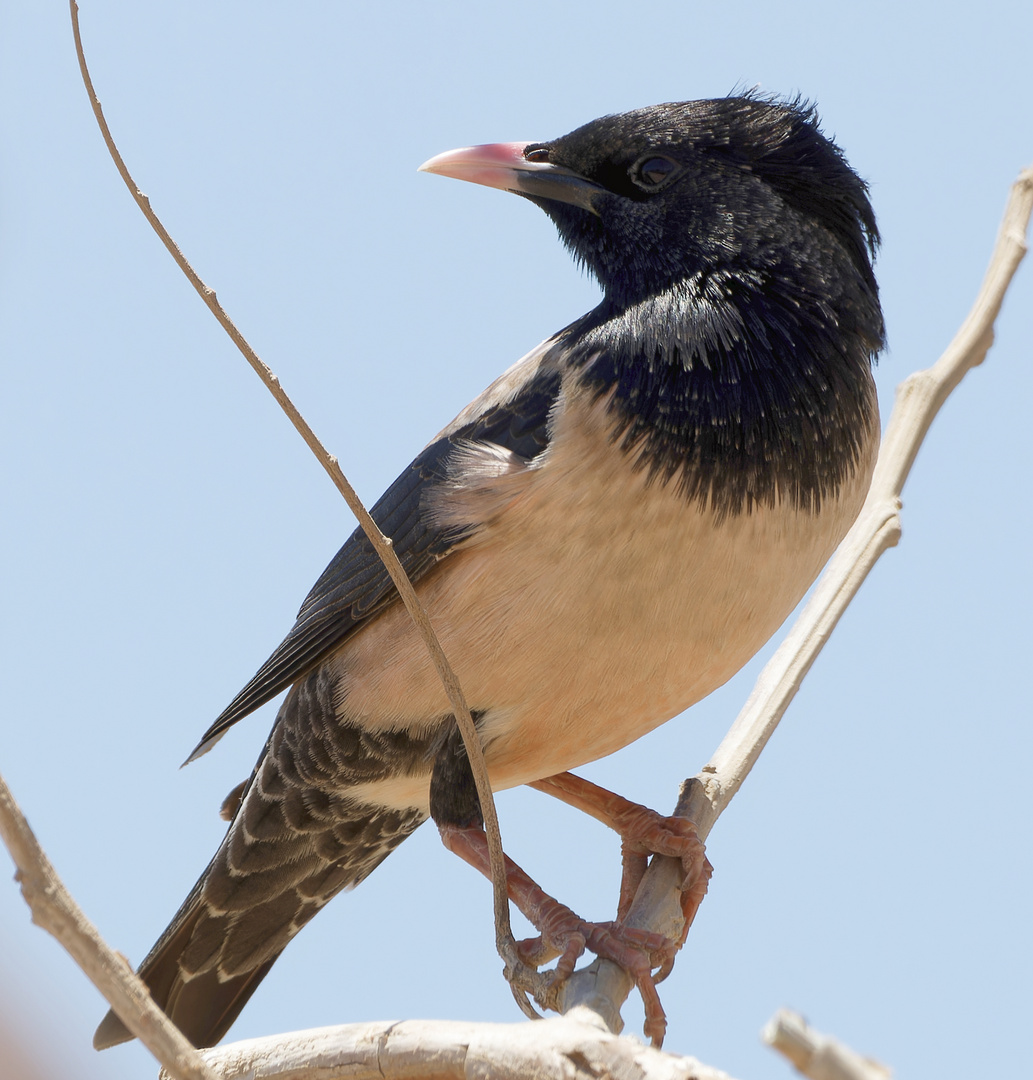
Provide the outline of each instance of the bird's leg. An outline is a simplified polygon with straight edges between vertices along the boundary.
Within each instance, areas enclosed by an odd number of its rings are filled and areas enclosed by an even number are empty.
[[[522,983],[519,971],[512,974],[511,983],[532,993],[543,1008],[557,1009],[559,988],[572,972],[577,961],[586,948],[623,968],[637,985],[644,1001],[646,1017],[645,1031],[657,1046],[661,1045],[667,1022],[651,975],[654,968],[668,969],[677,947],[663,935],[610,922],[594,924],[581,919],[573,911],[544,892],[520,867],[507,857],[505,863],[508,896],[539,932],[538,937],[516,943],[520,960],[536,968],[555,957],[560,957],[544,989]],[[429,793],[430,812],[439,829],[444,845],[491,880],[491,872],[482,812],[465,750],[457,726],[443,728],[441,744],[435,754]]]
[[[616,922],[590,923],[580,918],[572,910],[544,892],[508,855],[506,861],[507,888],[510,898],[540,933],[537,937],[518,942],[518,952],[523,962],[536,967],[559,955],[559,960],[550,980],[547,998],[535,995],[540,1005],[557,1011],[557,996],[560,986],[572,973],[578,959],[586,949],[617,964],[626,971],[638,987],[645,1007],[646,1019],[644,1030],[656,1046],[661,1045],[666,1027],[666,1019],[652,976],[653,969],[667,965],[676,946],[661,934],[623,926]],[[487,839],[480,825],[463,826],[438,823],[444,845],[490,879]]]
[[[674,949],[681,948],[707,888],[712,869],[693,823],[685,818],[661,815],[566,771],[528,785],[538,790],[547,793],[589,814],[618,833],[622,841],[622,877],[617,917],[619,923],[625,919],[646,869],[649,855],[657,854],[681,859],[685,875],[681,884],[684,927]],[[669,972],[665,964],[661,979]]]

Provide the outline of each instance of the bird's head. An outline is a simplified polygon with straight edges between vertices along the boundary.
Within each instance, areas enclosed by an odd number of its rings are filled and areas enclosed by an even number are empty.
[[[870,258],[879,239],[865,185],[851,169],[837,147],[820,132],[813,109],[797,101],[785,102],[749,96],[663,104],[597,119],[553,141],[481,145],[439,155],[422,165],[423,170],[513,191],[535,202],[553,219],[565,244],[600,281],[608,299],[619,304],[641,300],[692,276],[720,270],[785,276],[787,258],[797,273],[852,278],[862,291],[875,294]]]

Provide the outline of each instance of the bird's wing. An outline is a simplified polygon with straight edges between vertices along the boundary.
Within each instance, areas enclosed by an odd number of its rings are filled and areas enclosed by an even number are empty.
[[[477,531],[479,521],[456,522],[448,515],[431,512],[427,496],[433,492],[435,507],[447,498],[450,459],[458,449],[477,444],[502,448],[509,460],[526,465],[547,447],[550,413],[560,393],[561,373],[557,358],[549,353],[555,339],[547,340],[512,367],[464,410],[420,453],[370,511],[379,528],[389,537],[405,571],[414,583]],[[287,637],[210,727],[188,759],[192,761],[207,751],[234,723],[281,692],[318,663],[361,626],[399,598],[383,564],[362,530],[357,528],[327,567],[302,605],[295,624]]]

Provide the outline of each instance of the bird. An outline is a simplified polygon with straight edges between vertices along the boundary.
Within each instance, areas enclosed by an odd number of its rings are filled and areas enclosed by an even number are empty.
[[[595,814],[625,837],[625,863],[617,921],[588,924],[507,862],[510,895],[541,932],[521,953],[533,965],[555,956],[566,975],[585,946],[630,967],[646,1002],[647,1034],[662,1038],[663,1017],[650,972],[671,960],[663,939],[622,927],[629,897],[651,850],[683,857],[687,921],[704,893],[710,867],[691,828],[600,789],[568,771],[612,753],[686,710],[729,679],[761,648],[796,606],[860,511],[879,447],[879,421],[872,369],[886,337],[873,265],[880,239],[867,188],[806,100],[735,92],[726,97],[661,104],[601,117],[551,141],[467,147],[431,158],[421,170],[516,193],[546,212],[575,261],[598,281],[602,300],[509,368],[428,443],[372,508],[426,608],[470,704],[494,791],[528,783]],[[447,847],[487,873],[482,812],[453,712],[422,642],[367,537],[356,530],[318,578],[285,639],[209,728],[188,761],[206,752],[235,722],[287,690],[253,772],[224,802],[227,836],[139,970],[155,1000],[196,1046],[218,1043],[288,942],[336,893],[360,883],[425,820],[433,818]],[[133,1036],[112,1010],[100,1024],[93,1044],[103,1049]]]

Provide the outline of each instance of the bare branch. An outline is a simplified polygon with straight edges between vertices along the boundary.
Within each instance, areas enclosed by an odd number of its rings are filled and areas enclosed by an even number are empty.
[[[776,1013],[761,1032],[762,1039],[789,1060],[801,1074],[813,1080],[889,1080],[892,1070],[879,1062],[862,1057],[849,1047],[834,1038],[814,1031],[799,1014],[783,1009]]]
[[[255,352],[218,301],[215,293],[198,275],[153,210],[148,197],[139,189],[115,144],[90,77],[82,45],[78,19],[78,4],[69,0],[77,56],[83,81],[97,122],[107,148],[125,184],[150,225],[196,291],[267,388],[330,477],[379,556],[424,641],[450,703],[468,755],[485,822],[493,890],[497,949],[510,970],[521,970],[528,984],[544,989],[544,979],[523,964],[518,956],[510,922],[503,847],[488,773],[476,727],[458,679],[444,653],[425,610],[394,551],[391,540],[381,532],[341,470],[337,458],[329,453],[291,400],[274,373]],[[523,995],[514,991],[518,1003],[528,1016],[538,1017]]]
[[[22,893],[30,909],[32,921],[55,937],[114,1008],[129,1028],[166,1068],[168,1075],[176,1080],[218,1080],[217,1076],[179,1030],[154,1003],[146,986],[133,972],[124,958],[109,947],[69,894],[44,853],[4,780],[0,776],[0,834],[15,863]]]
[[[684,785],[674,813],[693,821],[704,840],[749,773],[850,601],[882,553],[899,542],[901,493],[920,446],[936,413],[967,372],[982,362],[993,340],[993,327],[1010,282],[1027,249],[1025,237],[1033,207],[1033,168],[1028,168],[1013,184],[992,257],[975,303],[951,344],[932,368],[912,374],[900,385],[866,502],[858,518],[829,563],[812,596],[790,632],[762,672],[747,702],[708,764]],[[682,926],[678,894],[682,871],[677,859],[654,857],[627,919],[628,924],[678,938]],[[621,1030],[620,1007],[632,987],[627,974],[611,962],[598,960],[569,979],[560,996],[564,1011],[580,1004],[596,1010],[616,1032]]]
[[[414,1080],[460,1080],[488,1076],[502,1080],[539,1080],[543,1077],[603,1076],[637,1080],[730,1080],[727,1074],[690,1058],[668,1054],[604,1031],[590,1014],[550,1019],[538,1024],[479,1024],[445,1021],[387,1021],[326,1027],[298,1033],[243,1041],[204,1052],[205,1058],[223,1080]]]

